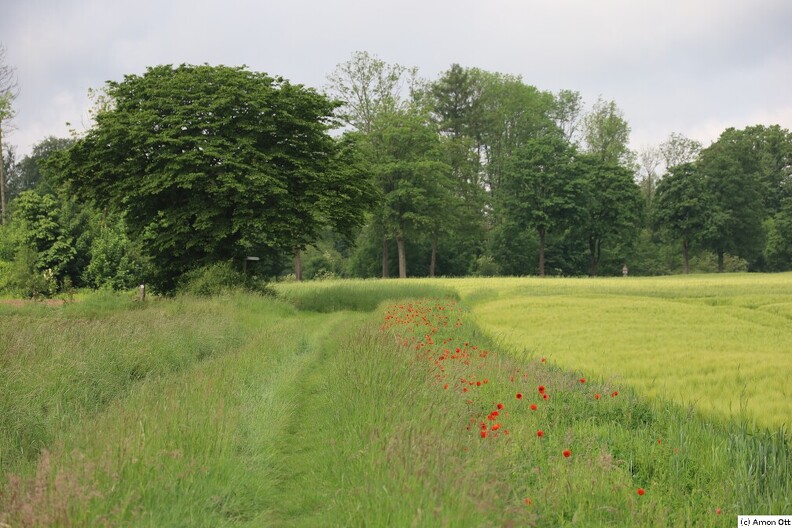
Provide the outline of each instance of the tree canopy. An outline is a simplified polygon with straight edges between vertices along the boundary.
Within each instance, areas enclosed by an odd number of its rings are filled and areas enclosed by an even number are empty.
[[[0,227],[0,288],[32,293],[54,284],[125,289],[143,279],[165,292],[202,276],[243,281],[244,288],[262,286],[250,278],[282,275],[294,257],[294,279],[337,276],[396,276],[444,276],[516,274],[621,275],[625,263],[631,275],[721,271],[784,271],[792,268],[792,133],[776,125],[729,129],[708,147],[675,132],[664,141],[631,151],[629,122],[615,101],[601,97],[590,105],[574,90],[545,91],[513,75],[454,64],[432,81],[420,78],[416,68],[389,63],[367,52],[357,52],[328,76],[328,95],[245,67],[160,65],[90,91],[92,128],[69,139],[47,137],[20,160],[14,144],[1,144],[0,198],[7,200],[6,225]],[[0,55],[0,117],[13,115],[14,73]],[[248,275],[241,273],[248,256],[259,257]]]
[[[104,206],[121,210],[131,231],[142,240],[158,271],[153,283],[162,290],[172,290],[178,277],[193,267],[231,259],[240,262],[251,254],[273,264],[280,256],[313,242],[323,228],[338,222],[344,230],[360,224],[367,194],[367,182],[347,166],[340,171],[344,150],[327,132],[334,126],[333,113],[338,104],[313,90],[240,67],[171,65],[151,67],[142,75],[128,75],[120,82],[106,83],[107,105],[97,113],[95,126],[54,161],[60,176],[76,194]]]

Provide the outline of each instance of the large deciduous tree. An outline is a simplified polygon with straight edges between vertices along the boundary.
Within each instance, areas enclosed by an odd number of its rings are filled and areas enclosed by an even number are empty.
[[[652,214],[654,223],[667,240],[681,243],[683,252],[684,268],[685,275],[690,272],[689,258],[692,245],[704,237],[707,226],[707,216],[709,209],[705,183],[700,173],[693,164],[685,163],[672,166],[667,174],[660,182],[657,187],[656,198]]]
[[[504,213],[509,222],[515,223],[522,229],[533,229],[538,237],[538,276],[545,276],[545,248],[548,231],[571,223],[578,213],[581,206],[581,198],[583,182],[574,168],[575,151],[559,132],[555,134],[548,134],[531,139],[513,155],[504,179],[503,192]]]
[[[589,254],[589,273],[592,277],[597,275],[603,247],[608,244],[625,246],[629,244],[639,231],[643,212],[643,203],[640,189],[634,181],[632,171],[620,165],[608,162],[594,155],[582,155],[577,158],[578,169],[586,183],[585,190],[584,218],[579,229],[588,246]]]
[[[762,224],[766,216],[762,192],[763,188],[759,164],[752,146],[740,131],[728,128],[716,142],[701,152],[698,166],[703,176],[707,195],[712,199],[704,243],[718,256],[718,271],[724,271],[724,257],[726,253],[740,257],[752,262],[761,254],[764,242],[764,232]]]
[[[377,222],[382,225],[385,239],[396,239],[398,256],[399,278],[407,277],[407,265],[405,239],[411,236],[416,237],[422,232],[428,233],[432,240],[432,261],[436,258],[437,237],[445,228],[449,220],[449,205],[453,198],[450,166],[444,162],[440,139],[431,121],[417,110],[379,115],[367,140],[376,154],[374,163],[370,166],[382,198]]]
[[[60,176],[77,194],[124,212],[127,226],[142,239],[156,269],[155,286],[166,291],[174,287],[179,276],[194,267],[230,259],[241,262],[250,254],[271,262],[313,241],[321,230],[338,222],[345,228],[359,224],[368,182],[339,168],[339,144],[328,133],[336,103],[311,89],[241,67],[168,65],[149,68],[143,75],[127,75],[123,81],[106,83],[107,104],[96,114],[96,124],[75,145],[54,159]]]

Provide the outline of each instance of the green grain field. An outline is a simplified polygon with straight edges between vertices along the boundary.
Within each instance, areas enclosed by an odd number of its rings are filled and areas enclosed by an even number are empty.
[[[277,298],[233,294],[207,299],[184,296],[138,302],[130,295],[88,294],[64,306],[0,304],[0,526],[586,526],[734,526],[738,514],[792,513],[792,440],[789,435],[790,310],[792,306],[791,274],[648,279],[463,279],[323,282],[277,285]]]
[[[543,356],[557,365],[603,381],[628,384],[648,396],[672,400],[723,417],[746,419],[768,427],[792,427],[792,273],[772,275],[741,275],[611,279],[535,279],[463,280],[453,285],[469,303],[481,327],[525,358]]]

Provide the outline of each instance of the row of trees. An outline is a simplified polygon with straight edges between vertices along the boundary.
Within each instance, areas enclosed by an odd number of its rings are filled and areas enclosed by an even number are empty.
[[[716,269],[790,270],[789,234],[782,229],[787,220],[792,166],[792,135],[778,126],[728,130],[709,148],[676,133],[659,145],[636,154],[629,149],[629,125],[615,102],[599,99],[588,112],[578,92],[545,93],[516,77],[454,65],[433,82],[421,81],[413,69],[387,63],[360,52],[330,75],[329,92],[343,102],[341,116],[365,148],[368,169],[384,199],[375,208],[352,256],[353,267],[336,271],[367,276],[391,274],[389,268],[398,263],[399,275],[462,275],[474,273],[595,275],[620,273],[626,262],[634,273],[653,274]],[[695,219],[680,208],[679,199],[667,190],[672,181],[689,180],[682,173],[704,179],[696,197],[702,210]],[[688,233],[682,236],[677,225],[686,222]],[[663,185],[664,175],[681,174]],[[394,244],[398,259],[391,256]]]
[[[614,101],[598,100],[588,112],[577,91],[546,92],[526,84],[518,77],[454,65],[432,83],[420,78],[415,69],[387,63],[366,53],[357,53],[328,76],[327,94],[243,68],[200,66],[160,66],[106,85],[96,98],[95,123],[85,134],[68,139],[48,138],[17,163],[12,148],[4,148],[2,190],[10,199],[9,220],[0,231],[0,287],[28,284],[27,290],[46,290],[53,283],[124,288],[146,279],[163,291],[172,291],[186,272],[221,261],[233,261],[241,269],[249,256],[261,258],[252,270],[270,277],[293,269],[296,276],[389,276],[493,274],[616,274],[626,262],[633,273],[649,274],[726,269],[784,270],[792,268],[792,135],[778,126],[728,130],[708,148],[679,135],[636,155],[628,149],[630,127]]]

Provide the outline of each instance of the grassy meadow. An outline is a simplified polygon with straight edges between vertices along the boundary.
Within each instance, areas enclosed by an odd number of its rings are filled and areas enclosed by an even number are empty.
[[[645,279],[497,279],[346,281],[278,285],[278,298],[235,294],[209,299],[186,297],[134,301],[131,295],[93,294],[62,306],[0,304],[0,527],[71,526],[734,526],[736,515],[792,512],[792,446],[788,431],[789,417],[790,338],[782,323],[792,318],[792,276],[739,276]],[[719,400],[736,395],[731,408]]]

